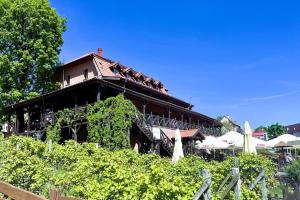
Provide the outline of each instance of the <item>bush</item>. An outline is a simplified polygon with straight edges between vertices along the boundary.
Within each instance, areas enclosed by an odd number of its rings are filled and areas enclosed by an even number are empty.
[[[292,165],[287,166],[286,171],[289,175],[295,182],[300,183],[300,160],[295,160],[290,164]]]
[[[140,155],[131,150],[125,150],[109,151],[103,148],[96,148],[96,144],[92,143],[77,144],[73,141],[69,141],[62,145],[54,143],[49,151],[49,146],[45,143],[28,138],[22,137],[12,137],[5,139],[1,137],[0,142],[0,180],[8,182],[14,185],[36,193],[41,195],[48,196],[48,192],[50,188],[57,188],[61,190],[64,195],[79,197],[86,199],[191,199],[202,184],[202,174],[199,172],[204,169],[209,169],[212,176],[212,190],[214,199],[218,199],[215,191],[219,186],[230,170],[233,164],[234,158],[231,158],[221,163],[213,162],[206,162],[194,156],[189,156],[182,159],[175,165],[172,165],[168,158],[162,158],[153,154]],[[264,167],[267,174],[267,182],[268,186],[273,185],[275,169],[271,162],[261,156],[249,155],[239,155],[242,184],[242,199],[260,199],[260,193],[259,189],[252,191],[247,190],[248,185],[259,173],[251,170],[253,168]],[[232,194],[228,199],[234,199]]]

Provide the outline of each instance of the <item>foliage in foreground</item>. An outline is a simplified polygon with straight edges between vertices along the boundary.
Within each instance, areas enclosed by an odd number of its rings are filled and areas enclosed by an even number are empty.
[[[295,160],[290,164],[292,165],[288,165],[286,169],[286,171],[293,180],[299,185],[300,185],[300,160]]]
[[[180,199],[191,199],[202,183],[202,179],[200,170],[207,169],[211,170],[213,184],[212,189],[214,196],[217,200],[215,191],[232,167],[234,158],[231,158],[227,161],[221,163],[213,162],[208,163],[196,157],[187,157],[179,161],[176,165],[172,165],[169,159],[163,159],[154,154],[144,155],[140,155],[130,150],[109,151],[102,148],[96,148],[96,145],[92,143],[81,144],[75,144],[74,141],[68,141],[65,145],[53,144],[50,152],[48,144],[28,138],[22,137],[12,137],[5,139],[1,137],[0,142],[0,180],[6,181],[14,185],[36,193],[47,196],[50,188],[58,188],[62,190],[65,195],[79,197],[86,199]],[[274,183],[273,179],[275,170],[271,162],[263,157],[252,155],[242,155],[239,157],[243,191],[242,199],[259,199],[260,191],[251,192],[247,189],[247,185],[258,175],[258,172],[250,173],[253,168],[264,167],[266,171],[268,179],[268,187],[272,187]],[[232,195],[229,199],[233,199]]]

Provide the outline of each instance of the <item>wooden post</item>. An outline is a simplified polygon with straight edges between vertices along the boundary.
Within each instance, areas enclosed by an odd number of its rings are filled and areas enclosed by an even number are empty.
[[[11,134],[11,114],[9,111],[8,116],[8,127],[6,128],[8,128],[7,132],[7,136],[10,136]]]
[[[30,131],[31,129],[31,111],[30,107],[27,108],[28,118],[28,122],[27,131]]]
[[[234,189],[235,193],[235,199],[238,200],[240,199],[241,193],[241,186],[240,175],[239,170],[238,168],[234,168],[232,169],[233,175],[233,176],[237,176],[238,178],[237,182]]]
[[[207,185],[208,187],[208,188],[205,194],[204,195],[204,200],[211,200],[211,187],[210,189],[211,185],[211,177],[209,175],[209,170],[203,170],[203,179]]]
[[[146,104],[144,102],[143,107],[143,113],[145,116],[146,112]]]
[[[16,133],[20,133],[24,132],[24,111],[22,110],[18,110],[16,113]]]
[[[262,189],[261,187],[262,191],[262,200],[267,200],[268,198],[268,194],[266,184],[266,179],[265,175],[264,170],[262,167],[261,170],[260,170],[263,175],[262,180]]]
[[[97,88],[97,100],[98,102],[101,98],[101,87],[99,85]]]
[[[76,92],[74,95],[74,103],[75,115],[77,113],[78,109],[78,96]]]
[[[52,140],[49,140],[48,145],[48,151],[51,152],[52,150]]]
[[[202,172],[203,180],[203,184],[196,194],[194,195],[193,200],[199,200],[201,197],[202,195],[204,198],[204,200],[211,200],[211,188],[210,190],[211,184],[211,177],[209,175],[209,170],[203,170]]]
[[[155,145],[154,149],[155,147],[154,152],[158,155],[160,155],[160,148],[161,142],[162,141],[158,140],[156,142],[155,140]]]
[[[58,190],[52,189],[50,191],[50,200],[59,200],[60,192]]]
[[[239,161],[240,160],[236,159],[234,161],[234,166],[235,168],[239,168]]]

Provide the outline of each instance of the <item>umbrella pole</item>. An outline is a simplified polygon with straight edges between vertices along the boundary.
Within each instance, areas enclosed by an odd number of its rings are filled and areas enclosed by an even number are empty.
[[[215,147],[214,149],[214,161],[215,159]]]

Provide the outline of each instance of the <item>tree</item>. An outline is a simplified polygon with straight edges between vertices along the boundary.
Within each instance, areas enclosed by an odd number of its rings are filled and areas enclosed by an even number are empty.
[[[277,123],[275,124],[274,124],[268,127],[267,130],[268,135],[269,139],[271,139],[275,138],[279,136],[287,133],[287,129],[283,126]]]
[[[262,125],[258,127],[254,130],[257,131],[262,130],[267,131],[268,128]]]
[[[3,111],[3,107],[27,98],[52,90],[54,86],[52,79],[53,70],[58,61],[58,57],[63,41],[62,34],[66,28],[65,24],[66,20],[58,15],[56,11],[52,8],[47,0],[0,0],[0,117]]]

